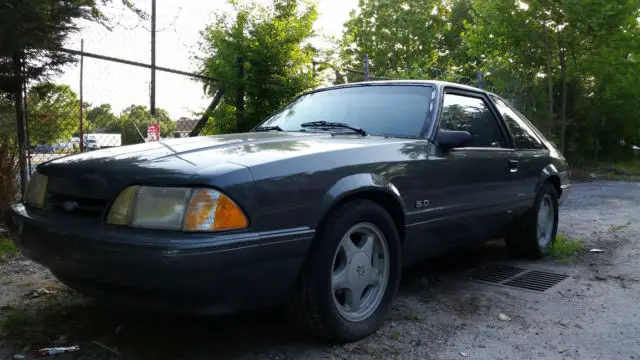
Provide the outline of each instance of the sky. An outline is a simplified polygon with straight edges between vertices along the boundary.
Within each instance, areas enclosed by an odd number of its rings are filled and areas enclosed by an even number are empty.
[[[212,21],[214,12],[230,10],[226,0],[157,0],[156,65],[185,71],[194,72],[197,67],[193,57],[199,54],[198,43],[201,38],[199,32]],[[98,24],[81,22],[82,30],[69,38],[66,47],[80,51],[82,38],[85,51],[113,57],[146,63],[150,63],[150,21],[140,21],[130,10],[123,8],[119,0],[115,0],[103,10],[112,19],[113,29],[109,30]],[[105,103],[111,104],[115,113],[119,114],[123,109],[132,104],[149,106],[150,70],[132,66],[85,57],[83,76],[83,100],[95,106]],[[201,83],[184,76],[156,71],[156,106],[167,110],[172,118],[193,117],[192,112],[204,110],[210,101],[204,94]],[[358,0],[317,0],[319,16],[314,27],[318,33],[337,36],[341,34],[343,23],[347,20],[350,10],[357,7]],[[53,82],[69,84],[75,92],[79,93],[80,71],[79,64],[66,66],[63,73],[53,78]],[[133,0],[134,5],[150,14],[151,0]],[[270,0],[257,0],[258,3],[270,3]]]

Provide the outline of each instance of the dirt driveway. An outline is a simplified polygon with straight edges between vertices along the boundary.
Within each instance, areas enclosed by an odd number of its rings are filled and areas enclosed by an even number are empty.
[[[518,262],[507,259],[502,244],[497,243],[444,258],[411,269],[405,273],[400,296],[391,316],[382,330],[365,340],[342,346],[330,346],[299,334],[288,327],[279,309],[206,320],[189,319],[103,308],[79,298],[56,282],[45,270],[22,258],[0,267],[0,324],[6,333],[0,336],[0,359],[12,359],[15,354],[26,354],[38,346],[79,345],[81,350],[73,356],[65,355],[57,359],[409,359],[640,359],[640,187],[640,183],[610,182],[575,184],[570,198],[561,209],[560,234],[586,241],[586,250],[569,261]],[[502,268],[498,274],[483,274],[486,281],[508,272],[528,273],[534,287],[543,285],[551,275],[531,272],[535,270],[568,275],[565,280],[546,291],[538,291],[499,284],[493,285],[473,280],[470,274],[497,263],[517,268]],[[603,253],[588,252],[593,248],[604,249]]]

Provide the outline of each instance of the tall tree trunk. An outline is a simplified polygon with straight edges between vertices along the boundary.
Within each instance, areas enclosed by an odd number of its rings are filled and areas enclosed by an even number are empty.
[[[553,91],[552,61],[551,46],[551,40],[547,30],[546,49],[546,66],[548,89],[548,126],[547,130],[550,134],[553,123],[553,108],[554,104]]]
[[[14,92],[17,132],[17,137],[19,149],[18,156],[21,189],[21,197],[25,193],[28,176],[26,165],[26,147],[27,141],[26,137],[25,104],[25,100],[23,97],[23,83],[25,79],[23,72],[23,54],[19,53],[15,53],[12,59],[13,63],[14,79],[13,83],[14,87]]]
[[[561,81],[562,86],[561,103],[560,126],[560,151],[565,154],[566,148],[566,134],[567,122],[566,118],[567,104],[567,90],[566,67],[566,56],[564,50],[560,50]]]
[[[563,46],[564,43],[561,31],[558,34],[558,50],[560,66],[561,84],[561,109],[559,123],[559,150],[564,154],[566,150],[566,134],[567,122],[566,115],[567,99],[567,80],[566,76],[567,66],[566,52]]]
[[[239,56],[236,63],[238,74],[238,79],[239,85],[236,92],[236,130],[239,132],[243,132],[249,129],[244,128],[246,127],[244,116],[245,105],[245,101],[244,68],[244,57]]]

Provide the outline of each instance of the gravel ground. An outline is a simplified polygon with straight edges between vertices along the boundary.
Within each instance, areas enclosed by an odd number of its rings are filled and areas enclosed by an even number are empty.
[[[509,260],[500,242],[438,259],[410,269],[405,273],[397,303],[384,328],[365,340],[342,346],[327,345],[297,333],[288,327],[280,308],[206,320],[178,318],[101,307],[78,297],[56,282],[43,268],[23,259],[0,266],[0,316],[7,315],[26,304],[30,312],[26,320],[18,323],[26,327],[21,336],[0,336],[0,359],[12,359],[14,354],[26,354],[35,347],[54,345],[80,345],[81,351],[73,355],[62,355],[61,359],[330,359],[640,359],[640,250],[638,246],[640,230],[640,183],[612,182],[595,182],[574,185],[572,193],[562,208],[559,233],[586,241],[587,249],[596,248],[605,249],[604,253],[584,252],[568,263],[551,261],[525,262]],[[568,279],[544,293],[473,282],[469,277],[470,271],[494,262],[567,274]],[[33,289],[49,290],[32,299]],[[499,320],[501,312],[509,317],[509,321]]]

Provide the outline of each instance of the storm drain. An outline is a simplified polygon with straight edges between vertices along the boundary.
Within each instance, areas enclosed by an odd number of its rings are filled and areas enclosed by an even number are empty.
[[[531,270],[504,283],[504,285],[538,291],[543,292],[558,284],[567,278],[567,275],[535,270]]]
[[[474,271],[471,275],[471,279],[475,281],[497,285],[512,287],[540,292],[546,291],[558,284],[567,278],[567,275],[539,270],[530,270],[514,266],[494,264]]]

